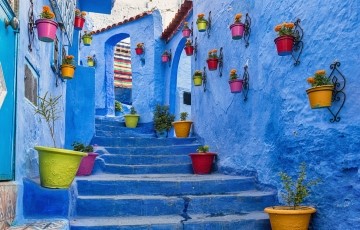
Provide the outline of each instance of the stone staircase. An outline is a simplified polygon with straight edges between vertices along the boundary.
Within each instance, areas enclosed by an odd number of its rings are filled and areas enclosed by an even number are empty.
[[[255,177],[234,176],[215,173],[208,175],[196,175],[192,174],[191,161],[188,154],[195,151],[199,144],[197,138],[178,139],[174,138],[159,139],[153,136],[152,126],[143,123],[136,129],[126,129],[120,121],[112,121],[97,118],[96,123],[96,135],[91,142],[98,145],[99,156],[96,163],[96,174],[86,177],[77,177],[76,182],[77,197],[73,217],[70,224],[72,230],[98,230],[149,229],[153,230],[168,229],[194,229],[198,230],[235,229],[270,229],[270,225],[267,215],[263,213],[264,207],[272,205],[276,202],[275,192],[271,190],[260,190]]]

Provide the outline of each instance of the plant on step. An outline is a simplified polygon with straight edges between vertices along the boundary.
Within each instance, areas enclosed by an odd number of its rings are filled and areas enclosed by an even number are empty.
[[[154,112],[154,116],[153,120],[154,124],[154,129],[159,132],[164,131],[169,131],[171,128],[173,120],[174,122],[175,116],[169,112],[169,106],[164,105],[161,105],[157,104],[155,109]]]
[[[136,113],[138,112],[136,111],[134,106],[133,105],[130,109],[130,114],[126,114],[124,115],[125,123],[126,127],[131,128],[136,128],[139,120],[140,119],[140,115]]]
[[[202,145],[197,148],[197,153],[190,153],[189,155],[191,158],[193,170],[195,174],[207,174],[211,173],[213,164],[214,164],[217,154],[212,152],[209,152],[209,146],[207,145]]]
[[[76,142],[73,142],[72,147],[73,145],[73,150],[76,151],[83,152],[87,152],[87,153],[95,151],[94,150],[94,149],[92,145],[85,145],[82,143],[78,142],[74,141]]]
[[[192,123],[194,122],[190,121],[187,121],[188,113],[186,112],[181,112],[180,115],[180,121],[173,122],[172,124],[174,127],[174,129],[176,137],[181,138],[185,138],[189,136]]]
[[[209,150],[209,146],[207,145],[201,145],[203,146],[199,146],[197,149],[197,152],[200,153],[207,153]]]
[[[181,112],[180,115],[180,119],[181,121],[185,121],[187,119],[188,115],[188,113],[186,112]]]
[[[115,111],[120,112],[122,112],[123,108],[122,109],[122,105],[119,101],[115,100]],[[135,112],[136,114],[136,111]]]

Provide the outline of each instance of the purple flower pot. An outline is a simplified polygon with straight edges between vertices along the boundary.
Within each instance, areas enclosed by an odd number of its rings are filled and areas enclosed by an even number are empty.
[[[162,55],[162,62],[169,62],[169,56],[167,55]]]
[[[241,79],[236,79],[234,80],[230,80],[229,82],[231,93],[240,93],[242,90],[243,84],[243,80]]]
[[[90,175],[93,169],[94,164],[95,160],[98,155],[99,154],[95,153],[91,152],[92,153],[88,153],[88,156],[82,158],[79,168],[76,175],[79,176],[85,176]]]
[[[189,29],[183,29],[182,31],[183,37],[188,38],[189,38],[191,34],[191,30]]]
[[[58,25],[56,22],[50,19],[39,19],[35,21],[35,22],[38,34],[38,38],[40,41],[47,42],[53,42],[56,36],[56,32]]]
[[[231,25],[230,28],[232,35],[232,39],[237,40],[241,39],[243,37],[244,31],[244,26],[245,28],[244,24],[240,23],[235,23]]]

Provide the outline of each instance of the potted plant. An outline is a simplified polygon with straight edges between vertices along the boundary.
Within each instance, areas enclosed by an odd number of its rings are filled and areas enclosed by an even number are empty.
[[[162,62],[169,62],[170,58],[170,53],[166,50],[165,50],[162,55]]]
[[[209,146],[207,145],[202,145],[204,146],[199,146],[197,150],[197,153],[190,153],[189,155],[191,158],[193,170],[195,174],[207,174],[211,173],[212,167],[212,166],[217,155],[216,153],[208,152],[209,150]]]
[[[234,40],[238,40],[242,38],[244,33],[245,26],[241,21],[242,15],[243,14],[239,13],[235,15],[234,23],[230,26],[230,28],[232,35],[232,39]]]
[[[208,23],[208,21],[204,18],[204,14],[202,13],[197,15],[199,16],[198,17],[196,22],[197,26],[199,32],[203,32],[206,31]]]
[[[281,172],[280,176],[285,192],[281,194],[283,198],[286,203],[286,206],[278,206],[268,207],[263,210],[268,214],[270,218],[271,226],[272,230],[281,230],[298,229],[307,230],[311,218],[311,214],[316,212],[315,208],[308,206],[301,206],[305,198],[309,195],[310,187],[319,183],[318,179],[305,182],[306,176],[306,166],[304,162],[300,165],[298,177],[295,182],[287,173]]]
[[[187,56],[192,56],[194,51],[194,46],[192,46],[191,40],[187,40],[185,44],[185,45],[184,49]]]
[[[213,49],[208,52],[208,60],[207,58],[208,69],[211,71],[217,70],[218,64],[218,62],[217,49]]]
[[[40,41],[47,42],[53,42],[56,36],[56,31],[58,26],[57,22],[54,21],[55,14],[51,11],[49,6],[43,6],[42,11],[40,15],[40,19],[37,19],[35,22],[38,34],[38,38]]]
[[[119,116],[122,111],[123,111],[122,105],[119,101],[115,100],[115,116]]]
[[[87,56],[87,65],[90,67],[94,67],[95,65],[95,63],[94,56]]]
[[[274,41],[276,45],[277,49],[278,55],[281,56],[291,55],[292,53],[294,43],[295,39],[294,34],[293,28],[294,30],[294,23],[291,23],[285,22],[281,24],[280,24],[275,27],[275,31],[278,32],[278,36]]]
[[[184,26],[182,30],[182,33],[183,37],[188,38],[189,38],[191,34],[191,30],[188,25],[188,22],[184,22]]]
[[[195,86],[200,86],[202,85],[203,75],[201,70],[196,70],[193,76],[194,87]]]
[[[82,12],[78,9],[76,9],[75,12],[74,26],[75,30],[82,30],[83,26],[85,22],[85,20],[86,12],[82,11]]]
[[[137,114],[137,111],[136,111],[134,106],[133,105],[130,109],[130,114],[128,114],[124,115],[125,123],[125,124],[127,128],[136,128],[140,117],[141,116]]]
[[[98,154],[93,152],[94,150],[93,146],[89,145],[85,146],[85,145],[79,142],[74,142],[72,145],[74,151],[83,152],[87,153],[88,155],[82,158],[79,168],[76,174],[78,176],[87,176],[91,174],[93,169],[95,160],[98,155]]]
[[[85,30],[83,36],[82,34],[82,39],[85,46],[90,46],[92,41],[92,34],[90,31],[89,33],[86,31]]]
[[[156,130],[157,137],[162,138],[167,137],[168,133],[172,126],[172,122],[174,121],[175,117],[174,115],[170,113],[169,108],[169,106],[163,105],[164,106],[158,105],[156,105],[156,107],[154,111],[154,115],[153,120],[154,126],[155,132]]]
[[[176,136],[176,137],[180,138],[184,138],[188,137],[190,132],[191,126],[193,122],[191,121],[186,120],[188,116],[188,113],[186,112],[181,112],[180,115],[180,121],[172,122],[172,124],[174,128]]]
[[[140,55],[144,53],[144,43],[137,43],[137,47],[135,49],[137,55]]]
[[[242,90],[243,85],[243,81],[242,79],[238,79],[237,72],[236,74],[237,70],[236,69],[232,69],[230,72],[229,84],[231,92],[232,93],[240,93]]]
[[[334,83],[333,85],[330,80],[326,75],[326,71],[324,70],[319,70],[315,72],[314,76],[308,78],[307,81],[312,87],[306,90],[309,100],[311,108],[314,109],[322,108],[326,107],[330,107],[332,102],[332,95],[334,87]]]
[[[75,70],[74,57],[73,55],[68,55],[64,58],[62,59],[61,72],[62,77],[65,79],[72,79],[74,75]]]
[[[38,106],[35,110],[35,114],[39,114],[42,119],[46,121],[53,144],[53,147],[37,146],[33,147],[38,151],[39,159],[39,170],[41,186],[49,188],[68,188],[74,179],[82,158],[87,155],[86,153],[58,148],[56,148],[55,131],[55,127],[56,121],[60,118],[59,113],[58,104],[61,96],[53,97],[47,93],[43,97],[39,97],[39,102]]]

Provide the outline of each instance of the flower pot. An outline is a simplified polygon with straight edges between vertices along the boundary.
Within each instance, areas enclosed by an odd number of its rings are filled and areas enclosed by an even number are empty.
[[[276,207],[268,207],[263,210],[267,213],[269,214],[270,220],[272,230],[287,230],[291,229],[302,230],[308,230],[308,226],[311,218],[311,214],[316,212],[316,209],[311,207],[299,207],[299,209],[291,209],[288,207],[274,206]]]
[[[139,118],[140,116],[137,114],[127,114],[125,115],[124,116],[125,120],[125,124],[127,128],[136,128],[137,124],[138,124]]]
[[[94,65],[94,60],[87,60],[87,63],[89,67],[93,67]]]
[[[294,37],[292,36],[285,35],[279,37],[274,40],[275,43],[277,48],[278,55],[281,56],[291,55],[292,53],[294,41]]]
[[[39,158],[39,164],[40,180],[41,186],[49,188],[69,188],[77,172],[82,158],[88,154],[86,153],[69,150],[57,148],[53,148],[41,146],[35,146],[35,148],[38,152]]]
[[[74,29],[77,30],[82,30],[84,23],[85,23],[85,19],[81,17],[77,16],[75,16],[74,23]]]
[[[79,168],[76,174],[78,176],[86,176],[91,174],[92,172],[95,160],[98,155],[99,154],[91,152],[87,154],[89,155],[84,157],[83,157],[80,164]]]
[[[192,46],[188,46],[184,47],[185,52],[187,56],[192,56],[194,51],[194,47]]]
[[[207,59],[208,69],[211,71],[217,70],[218,64],[218,59],[216,58],[209,58],[211,59]]]
[[[242,90],[243,84],[243,80],[241,79],[236,79],[234,80],[230,80],[229,83],[230,89],[232,94],[233,93],[240,93]]]
[[[192,162],[193,172],[196,174],[209,174],[211,171],[214,160],[217,154],[215,153],[205,152],[207,153],[190,153],[189,155],[191,158]]]
[[[161,131],[157,130],[156,131],[156,136],[159,138],[167,138],[168,134],[167,130],[159,130]]]
[[[326,107],[330,107],[332,102],[332,94],[334,86],[332,85],[322,85],[324,86],[319,86],[310,88],[306,90],[309,100],[311,108],[314,109],[322,108]]]
[[[193,122],[191,121],[177,121],[172,123],[173,126],[175,131],[176,137],[180,138],[184,138],[188,137],[190,132],[191,126]]]
[[[243,23],[235,23],[231,25],[230,28],[232,35],[232,39],[234,40],[238,40],[242,38],[244,33],[244,29],[245,27]]]
[[[40,41],[47,42],[53,42],[55,39],[56,35],[56,31],[58,26],[57,22],[54,21],[50,19],[39,19],[35,21],[35,22],[38,34],[38,38]]]
[[[189,38],[191,34],[191,31],[188,27],[187,29],[183,29],[182,32],[183,37],[188,38]]]
[[[169,62],[169,55],[162,55],[162,62]]]
[[[202,76],[194,76],[193,79],[194,85],[197,86],[201,86],[202,84]]]
[[[207,27],[207,21],[203,20],[198,22],[197,23],[197,27],[199,32],[203,32],[206,31]]]
[[[139,55],[143,54],[143,48],[135,48],[136,54]]]
[[[61,66],[61,74],[63,78],[68,79],[72,79],[74,75],[75,70],[75,66],[73,65],[68,64],[64,64],[62,65]]]
[[[83,37],[82,39],[85,46],[90,46],[92,41],[92,38],[90,37]]]

